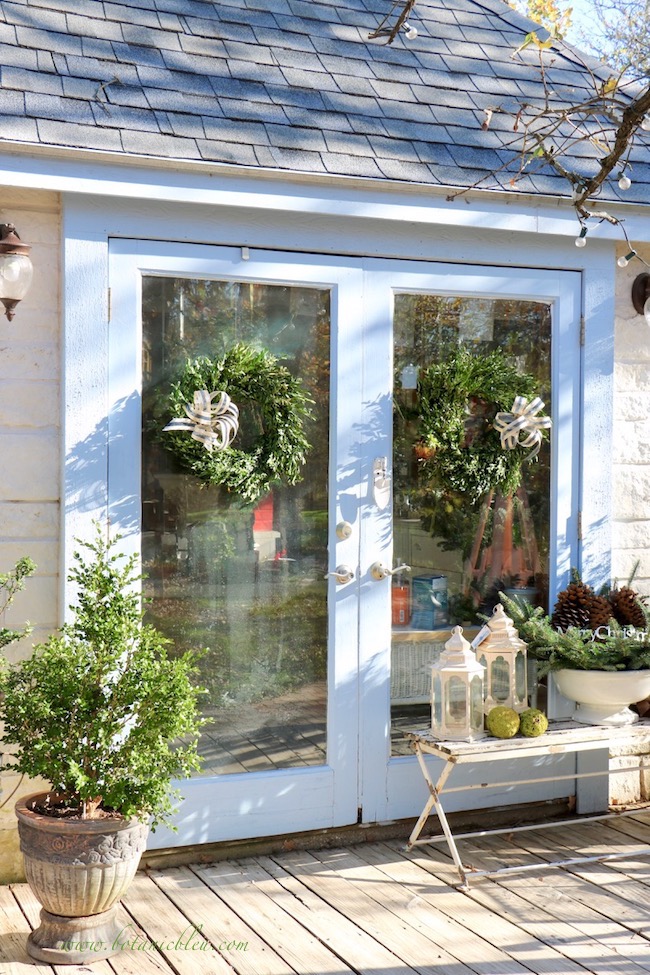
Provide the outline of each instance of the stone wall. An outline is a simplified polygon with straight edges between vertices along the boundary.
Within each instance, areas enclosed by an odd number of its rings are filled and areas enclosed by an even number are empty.
[[[60,448],[60,206],[57,194],[0,188],[0,223],[14,222],[22,239],[32,244],[33,284],[26,298],[18,305],[13,323],[0,316],[0,573],[11,569],[19,557],[30,556],[37,564],[37,571],[18,596],[1,624],[18,628],[28,620],[33,628],[30,638],[8,647],[5,654],[11,661],[29,653],[33,642],[43,640],[60,622],[59,588]],[[0,779],[0,883],[22,878],[22,859],[19,852],[13,805],[17,796],[34,790],[34,783],[6,773]]]
[[[650,594],[650,330],[643,317],[636,314],[631,301],[631,285],[637,275],[648,270],[639,260],[632,260],[625,269],[617,269],[615,340],[615,387],[614,422],[612,555],[613,576],[623,582],[627,579],[638,560],[639,565],[633,584],[643,594]],[[650,264],[650,245],[636,247],[640,256]],[[630,249],[622,243],[617,256],[623,255]],[[608,464],[608,458],[603,457],[603,465]]]

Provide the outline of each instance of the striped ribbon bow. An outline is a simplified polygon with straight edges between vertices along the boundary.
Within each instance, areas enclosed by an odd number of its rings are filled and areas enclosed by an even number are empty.
[[[198,390],[194,392],[193,403],[183,406],[188,419],[180,418],[172,419],[163,429],[171,432],[190,431],[192,438],[203,444],[209,452],[226,449],[236,436],[239,426],[239,409],[231,400],[227,393],[217,391],[210,393],[206,390]],[[219,397],[218,401],[213,404],[214,397]]]
[[[517,396],[514,401],[511,412],[497,412],[493,425],[500,435],[501,445],[504,449],[513,449],[518,446],[533,448],[525,460],[533,460],[539,452],[542,442],[542,430],[552,427],[552,419],[547,416],[537,417],[536,415],[544,406],[544,402],[537,396],[529,403],[525,396]]]

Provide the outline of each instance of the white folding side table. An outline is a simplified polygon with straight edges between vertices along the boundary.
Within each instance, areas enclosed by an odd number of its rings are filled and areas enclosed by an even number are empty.
[[[625,852],[517,866],[503,867],[493,870],[478,870],[464,866],[457,848],[456,842],[442,805],[441,794],[459,791],[523,785],[551,781],[572,780],[594,776],[610,775],[609,771],[581,772],[577,770],[568,775],[546,776],[505,781],[490,781],[452,787],[445,786],[455,767],[469,764],[492,763],[499,760],[548,756],[602,749],[614,739],[633,735],[636,728],[648,732],[648,721],[636,725],[619,728],[584,725],[573,722],[553,722],[545,734],[536,738],[518,737],[506,740],[489,737],[473,742],[440,740],[433,737],[429,729],[404,733],[410,739],[430,795],[406,845],[407,852],[417,845],[433,843],[442,837],[435,836],[421,839],[420,835],[431,813],[435,809],[463,888],[469,887],[469,876],[476,877],[622,857],[630,854]],[[519,830],[536,829],[606,818],[606,814],[599,816],[483,831],[478,834],[459,834],[458,838],[473,835],[492,835]],[[445,763],[435,784],[425,761],[426,755],[437,756]],[[634,851],[634,855],[650,854],[649,847]],[[644,766],[620,769],[627,772]]]

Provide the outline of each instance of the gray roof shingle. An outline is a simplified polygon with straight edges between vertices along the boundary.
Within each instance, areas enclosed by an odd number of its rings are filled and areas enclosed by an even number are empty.
[[[56,147],[104,149],[130,154],[447,186],[465,187],[488,175],[485,186],[513,191],[510,180],[517,167],[512,117],[523,98],[540,102],[544,95],[536,50],[513,55],[532,23],[499,0],[419,0],[410,18],[419,30],[415,41],[399,36],[391,46],[368,36],[392,7],[389,0],[131,0],[5,0],[0,15],[0,140]],[[550,52],[546,80],[558,95],[572,100],[590,89],[590,70],[605,79],[608,70],[568,49]],[[650,138],[645,132],[633,155],[634,183],[624,196],[611,181],[602,194],[635,202],[650,202]],[[567,183],[538,162],[514,189],[568,195]],[[589,174],[594,154],[584,144],[576,148],[576,170]],[[480,129],[487,108],[495,113],[488,131]]]

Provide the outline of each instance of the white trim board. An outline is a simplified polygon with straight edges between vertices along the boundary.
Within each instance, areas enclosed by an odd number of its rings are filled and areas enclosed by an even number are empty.
[[[231,208],[253,207],[265,211],[301,212],[323,216],[335,213],[372,220],[406,221],[416,224],[468,227],[576,237],[579,224],[569,200],[539,196],[535,198],[475,190],[453,202],[443,198],[451,189],[387,180],[385,184],[359,178],[254,170],[245,173],[197,164],[190,168],[189,164],[170,160],[139,160],[130,166],[102,154],[57,158],[53,149],[52,158],[38,153],[29,156],[6,152],[0,159],[0,185],[106,197],[220,206]],[[607,209],[624,220],[629,239],[639,242],[650,240],[650,222],[647,217],[647,207],[613,203]],[[622,240],[620,230],[605,221],[590,231],[590,239]]]

